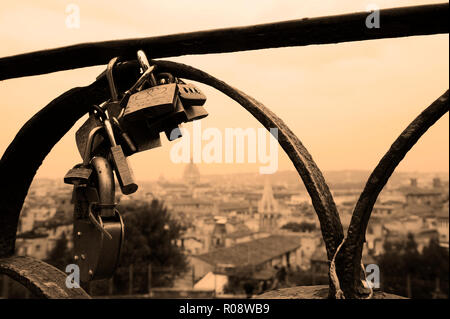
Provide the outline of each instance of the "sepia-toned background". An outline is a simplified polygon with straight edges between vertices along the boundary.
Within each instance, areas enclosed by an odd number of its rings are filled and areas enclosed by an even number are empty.
[[[162,147],[132,155],[129,159],[140,189],[130,196],[123,196],[116,186],[116,198],[126,226],[126,241],[122,260],[113,278],[85,288],[91,295],[104,297],[130,295],[141,298],[164,297],[240,298],[260,294],[280,288],[327,284],[329,265],[318,220],[309,196],[291,162],[279,147],[278,171],[269,177],[258,174],[263,163],[174,163],[170,156],[171,148],[181,140],[170,142],[161,133]],[[180,57],[167,59],[188,64],[205,71],[259,100],[281,118],[306,146],[324,175],[332,193],[345,231],[349,224],[355,204],[371,171],[405,127],[449,87],[449,38],[446,34],[347,43]],[[436,3],[436,0],[304,1],[297,0],[223,1],[191,0],[153,1],[28,1],[1,3],[0,16],[0,57],[87,42],[154,36],[365,11],[369,5],[387,8]],[[448,298],[449,204],[449,117],[448,112],[423,136],[397,168],[375,204],[367,231],[362,262],[381,270],[381,291],[412,298]],[[16,253],[44,260],[62,270],[73,260],[71,185],[63,184],[63,175],[81,160],[75,142],[75,132],[86,119],[86,114],[57,144],[40,167],[23,206],[17,232]],[[4,152],[24,123],[52,100],[73,87],[89,85],[105,69],[105,65],[8,80],[0,82],[0,153]],[[227,128],[256,129],[262,126],[237,103],[208,86],[197,84],[207,96],[206,108],[210,115],[201,121],[202,129],[216,128],[224,135]],[[31,295],[0,275],[0,297],[21,298]],[[80,27],[71,29],[66,23],[71,5],[79,10]],[[192,133],[192,123],[183,126]]]
[[[393,141],[408,123],[448,87],[448,34],[328,45],[274,49],[234,53],[178,57],[171,60],[187,63],[204,70],[251,95],[266,105],[282,118],[307,147],[322,170],[372,169]],[[224,27],[239,26],[359,11],[365,11],[368,4],[375,4],[382,8],[434,3],[434,0],[370,1],[242,1],[178,1],[130,1],[126,2],[96,1],[27,1],[3,3],[0,13],[0,55],[4,56],[84,42],[160,35]],[[105,66],[93,67],[4,81],[0,85],[2,112],[0,119],[0,152],[4,151],[22,125],[35,113],[53,99],[70,88],[90,84]],[[444,116],[419,142],[400,165],[397,171],[448,171],[449,152],[448,115]],[[260,127],[259,123],[236,103],[213,89],[200,84],[208,99],[206,106],[211,116],[202,121],[202,128],[217,127],[222,131],[227,127]],[[165,177],[180,177],[184,166],[170,162],[169,154],[171,146],[163,137],[163,147],[134,155],[129,159],[139,180],[156,179],[162,173],[158,168],[164,167]],[[84,117],[54,148],[38,172],[37,177],[60,177],[79,159],[74,140],[74,132],[85,121]],[[200,164],[199,168],[206,174],[221,172],[257,172],[259,164]],[[78,4],[80,11],[80,29],[66,28],[66,6],[70,3]],[[279,170],[293,170],[293,166],[280,148]]]

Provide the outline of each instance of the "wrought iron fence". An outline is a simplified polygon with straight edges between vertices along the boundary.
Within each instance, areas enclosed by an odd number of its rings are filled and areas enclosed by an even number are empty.
[[[120,90],[130,87],[135,81],[133,70],[138,66],[133,57],[137,49],[150,50],[154,58],[177,56],[189,54],[206,54],[291,46],[297,46],[448,33],[448,3],[431,5],[380,10],[384,26],[379,29],[370,29],[363,27],[367,12],[319,18],[298,20],[260,25],[171,35],[167,36],[84,44],[0,58],[0,80],[47,73],[107,63],[113,57],[120,56],[124,62],[117,66],[117,85]],[[178,77],[197,81],[215,88],[240,104],[267,129],[278,128],[278,141],[293,163],[305,185],[319,219],[330,265],[330,297],[362,298],[358,290],[360,283],[362,250],[368,223],[375,201],[391,175],[406,154],[430,127],[449,110],[447,90],[411,122],[394,142],[372,172],[356,205],[347,234],[345,234],[331,193],[320,170],[300,140],[275,113],[258,101],[226,83],[194,67],[169,61],[153,60],[159,70],[169,72]],[[5,273],[23,284],[38,296],[56,298],[87,298],[87,294],[81,290],[67,289],[65,285],[65,275],[46,264],[28,257],[13,257],[19,214],[30,185],[37,170],[52,148],[89,109],[91,105],[98,104],[109,97],[107,81],[104,75],[88,86],[74,88],[60,95],[30,119],[20,130],[1,158],[0,167],[0,207],[0,273]]]

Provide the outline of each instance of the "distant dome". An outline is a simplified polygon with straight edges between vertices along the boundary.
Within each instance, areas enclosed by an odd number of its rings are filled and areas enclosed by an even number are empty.
[[[183,174],[183,179],[185,183],[192,184],[196,184],[199,182],[200,178],[200,173],[198,168],[191,158],[191,160],[189,164],[185,167]]]
[[[157,182],[162,183],[168,182],[167,181],[165,177],[164,174],[160,174],[157,180]]]

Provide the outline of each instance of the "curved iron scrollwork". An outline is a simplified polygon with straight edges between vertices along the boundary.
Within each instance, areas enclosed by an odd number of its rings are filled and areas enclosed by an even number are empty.
[[[349,227],[347,237],[340,254],[342,254],[343,270],[341,278],[343,282],[343,287],[354,287],[354,281],[359,278],[361,258],[366,231],[372,210],[379,195],[397,166],[428,129],[433,125],[445,114],[449,111],[448,90],[436,100],[411,122],[407,127],[394,142],[375,168],[371,174],[358,200],[353,213]],[[348,288],[344,293],[347,296],[354,296],[356,292]]]
[[[0,162],[0,174],[2,178],[0,189],[0,204],[6,209],[0,213],[0,258],[11,256],[14,252],[14,246],[19,215],[30,184],[41,163],[53,147],[88,110],[91,105],[108,98],[106,79],[102,76],[89,86],[72,89],[54,100],[32,118],[24,125],[6,151]],[[259,102],[238,90],[202,71],[183,64],[166,61],[153,61],[159,69],[171,72],[176,76],[204,83],[217,89],[236,101],[252,114],[266,129],[278,128],[278,141],[295,166],[307,189],[319,219],[328,257],[330,260],[344,237],[343,230],[334,201],[321,172],[306,149],[295,135],[280,118]],[[370,214],[377,196],[400,161],[429,127],[448,111],[448,91],[420,115],[402,134],[393,145],[372,174],[355,210],[349,230],[345,247],[336,260],[337,275],[342,279],[342,288],[346,297],[358,297],[357,284],[359,278],[361,254],[365,231]],[[136,61],[122,63],[117,67],[118,89],[129,87],[136,77]],[[21,171],[16,170],[17,165],[21,165]],[[335,288],[330,285],[330,293]],[[61,119],[55,122],[55,118]],[[51,127],[51,131],[46,130]]]

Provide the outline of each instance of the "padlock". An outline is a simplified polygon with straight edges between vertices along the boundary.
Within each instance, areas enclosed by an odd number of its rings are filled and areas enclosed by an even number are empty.
[[[208,114],[208,113],[204,107],[199,105],[192,105],[194,106],[187,107],[185,108],[186,120],[188,122],[189,122],[202,119],[209,115]]]
[[[209,114],[203,106],[206,101],[206,97],[194,84],[190,83],[186,83],[180,79],[178,79],[178,83],[180,100],[185,110],[187,120],[185,121],[189,122],[201,119],[207,116]]]
[[[111,158],[113,162],[115,169],[116,175],[123,194],[128,195],[133,193],[137,191],[138,187],[134,180],[134,176],[127,159],[124,154],[121,146],[116,144],[113,128],[109,118],[105,118],[103,122],[105,130],[110,142],[111,146],[110,150]]]
[[[99,131],[103,127],[95,127],[89,132],[87,142],[86,140],[85,152],[83,155],[83,163],[75,165],[73,168],[68,171],[64,178],[64,183],[69,184],[78,185],[82,185],[88,184],[90,178],[92,174],[92,169],[89,164],[91,158],[94,141]]]
[[[97,215],[98,222],[104,231],[99,231],[97,227],[88,219],[79,219],[74,222],[74,258],[76,263],[80,269],[80,276],[81,282],[88,282],[94,280],[109,278],[112,276],[119,263],[124,241],[124,224],[120,215],[117,211],[113,218],[104,218]],[[107,237],[104,232],[109,234],[110,238]]]
[[[178,95],[178,88],[176,83],[168,83],[154,86],[135,93],[131,94],[127,102],[127,105],[123,114],[124,121],[134,121],[141,120],[146,117],[149,118],[155,118],[171,112],[175,109],[176,103],[176,99]],[[138,53],[138,59],[143,69],[145,74],[153,67],[149,65],[144,53],[140,50]],[[152,72],[148,74],[151,76]]]
[[[92,169],[87,167],[84,167],[83,164],[78,164],[68,171],[64,177],[64,183],[74,185],[87,184],[92,174]]]
[[[91,164],[94,169],[94,177],[89,186],[81,186],[76,188],[76,196],[77,201],[75,206],[73,236],[74,248],[74,257],[75,261],[80,268],[80,278],[82,282],[87,282],[92,280],[108,278],[112,276],[118,264],[123,246],[124,238],[124,225],[122,219],[115,206],[115,187],[112,168],[107,160],[104,157],[96,156],[91,159]]]
[[[203,106],[192,106],[188,108],[184,108],[179,96],[176,101],[176,108],[173,112],[169,114],[156,119],[151,119],[147,120],[147,124],[150,130],[154,132],[166,132],[171,131],[175,128],[180,124],[186,122],[190,122],[196,120],[202,119],[208,115],[207,111],[205,110]],[[174,134],[172,136],[173,138],[168,140],[173,140],[178,134]],[[180,133],[177,137],[181,137]]]
[[[155,119],[148,119],[147,124],[149,131],[159,134],[161,132],[165,132],[171,130],[187,120],[186,114],[182,104],[179,99],[179,97],[176,97],[176,107],[174,111],[166,115],[159,117]]]
[[[200,106],[204,105],[206,101],[206,97],[194,84],[190,83],[185,83],[180,80],[181,83],[178,83],[179,94],[180,96],[181,101],[186,109],[192,106]]]
[[[176,83],[170,83],[172,84],[159,85],[146,89],[131,95],[128,101],[128,103],[123,116],[124,120],[131,121],[139,120],[145,117],[150,118],[154,118],[174,111],[178,90]]]
[[[84,158],[84,154],[86,153],[86,146],[88,142],[89,133],[94,129],[103,127],[101,122],[93,112],[91,112],[87,120],[77,131],[75,135],[77,148],[82,158]],[[104,139],[101,135],[97,135],[96,139],[93,142],[92,150],[96,150],[104,141]]]
[[[178,83],[177,85],[180,87],[179,96],[176,102],[176,107],[173,113],[173,122],[190,122],[196,120],[202,119],[208,115],[208,113],[202,105],[206,102],[206,97],[193,84],[186,84],[181,79],[175,78],[169,73],[160,73],[158,76],[159,80],[162,77],[166,79],[169,83],[174,82]]]
[[[149,131],[146,120],[131,122],[122,121],[121,124],[123,130],[126,131],[132,140],[138,152],[141,152],[162,146],[161,142],[159,132]],[[127,153],[127,149],[123,149],[126,155],[131,155]]]
[[[117,90],[115,86],[113,75],[113,70],[118,61],[117,56],[109,61],[106,72],[106,76],[111,96],[111,100],[103,103],[100,106],[103,111],[109,112],[109,116],[117,117],[121,113],[122,109],[119,99]],[[82,157],[85,152],[85,148],[87,141],[89,132],[96,127],[102,127],[102,123],[97,116],[91,112],[88,119],[80,128],[76,133],[76,142],[79,152]],[[93,150],[100,146],[104,140],[99,134],[98,140],[94,141]],[[98,78],[104,74],[102,73]]]

